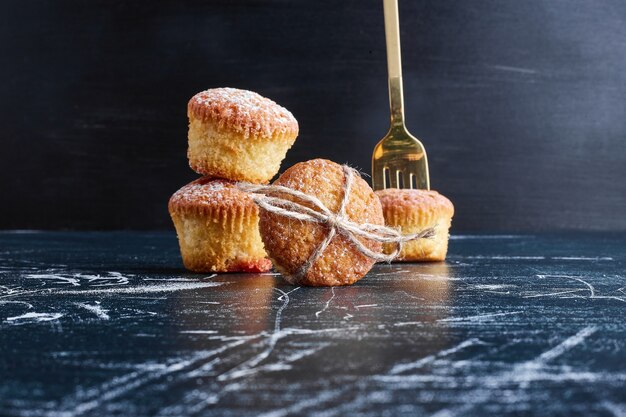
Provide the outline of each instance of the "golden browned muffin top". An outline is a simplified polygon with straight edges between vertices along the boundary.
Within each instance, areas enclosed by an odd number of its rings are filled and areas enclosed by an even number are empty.
[[[202,177],[184,186],[171,196],[168,206],[170,213],[195,211],[204,212],[210,212],[216,209],[230,209],[235,210],[239,208],[251,209],[256,212],[258,209],[248,194],[238,189],[233,182],[221,179],[213,179],[206,177]]]
[[[260,215],[260,231],[266,250],[280,272],[284,274],[293,283],[318,286],[325,285],[341,285],[352,284],[368,272],[375,261],[360,253],[348,239],[339,234],[334,237],[326,249],[309,270],[305,277],[299,280],[290,277],[304,264],[329,232],[329,228],[321,224],[291,219],[277,214],[261,210]],[[274,185],[284,186],[318,198],[331,211],[337,213],[342,199],[345,176],[341,165],[320,158],[297,164],[289,168],[275,181]],[[367,223],[383,225],[384,221],[380,201],[366,182],[355,174],[345,212],[348,219],[359,224]],[[371,251],[380,252],[383,245],[377,242],[361,240]],[[280,197],[297,201],[296,198],[276,193]]]
[[[290,111],[271,100],[251,91],[229,88],[215,88],[200,92],[192,97],[188,104],[188,115],[190,119],[195,118],[214,123],[222,130],[231,131],[241,134],[246,138],[250,137],[272,139],[280,139],[285,138],[291,140],[297,136],[299,127],[297,121]]]
[[[375,191],[380,200],[384,210],[388,208],[401,209],[408,211],[413,211],[418,210],[423,212],[432,211],[440,215],[445,215],[452,218],[454,211],[454,206],[450,200],[436,191],[432,190],[410,189],[401,189],[390,188],[382,190]]]

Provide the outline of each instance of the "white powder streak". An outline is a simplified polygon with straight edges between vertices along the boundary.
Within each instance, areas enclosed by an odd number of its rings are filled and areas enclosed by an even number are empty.
[[[43,313],[29,312],[22,315],[7,318],[6,322],[10,324],[20,325],[23,324],[36,323],[52,321],[57,320],[64,315],[61,313]]]
[[[221,286],[226,283],[218,282],[196,282],[192,283],[172,283],[161,285],[152,285],[132,287],[121,287],[96,289],[76,290],[69,290],[51,291],[52,294],[73,295],[96,295],[119,294],[137,294],[158,293],[179,291]]]
[[[92,305],[84,303],[76,303],[76,305],[95,314],[98,318],[105,320],[109,320],[110,316],[106,313],[109,311],[105,309],[100,306],[99,303]]]

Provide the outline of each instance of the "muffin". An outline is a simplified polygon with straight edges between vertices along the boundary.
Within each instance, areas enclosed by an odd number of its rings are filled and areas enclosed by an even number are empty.
[[[386,226],[397,228],[404,234],[417,233],[428,228],[434,228],[434,236],[428,239],[419,239],[405,243],[396,261],[440,261],[445,260],[448,245],[449,231],[454,210],[453,204],[447,198],[435,191],[414,189],[391,189],[375,191],[382,205]],[[392,253],[394,245],[385,245],[385,253]]]
[[[290,112],[273,101],[253,92],[231,88],[216,88],[201,92],[192,97],[188,104],[189,129],[188,134],[188,155],[190,167],[199,174],[239,181],[246,181],[256,183],[268,183],[278,172],[282,161],[298,135],[298,123]]]
[[[232,182],[219,179],[200,178],[184,186],[170,197],[168,208],[176,229],[184,265],[188,269],[195,272],[264,272],[270,270],[271,264],[265,253],[258,228],[259,216],[257,207],[248,194],[238,189]]]
[[[261,208],[259,228],[266,250],[276,269],[292,284],[315,286],[326,286],[349,285],[361,279],[372,267],[375,261],[362,253],[344,235],[337,233],[320,255],[305,272],[301,269],[331,231],[330,227],[321,223],[297,220]],[[290,188],[317,198],[333,213],[338,213],[344,195],[343,191],[346,175],[342,166],[324,159],[317,159],[297,164],[286,170],[273,184]],[[383,225],[384,221],[380,202],[370,187],[359,175],[356,171],[352,170],[353,181],[345,209],[345,218],[359,224],[367,223]],[[358,238],[371,252],[382,253],[382,243]],[[298,198],[276,191],[272,196],[296,202],[313,209],[310,203],[301,202]]]

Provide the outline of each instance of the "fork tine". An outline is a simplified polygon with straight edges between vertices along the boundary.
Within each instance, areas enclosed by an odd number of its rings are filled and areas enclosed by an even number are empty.
[[[397,171],[396,169],[397,185],[398,183],[397,188],[405,188],[403,172],[399,168]]]
[[[397,172],[399,172],[388,167],[389,173],[389,184],[387,184],[387,188],[398,188],[398,177]]]
[[[378,188],[382,187],[382,189],[390,188],[389,187],[389,168],[385,167],[382,170],[382,180],[379,184],[379,186]]]
[[[406,170],[404,173],[403,180],[403,188],[408,189],[412,189],[414,188],[412,179],[413,179],[414,174],[409,171],[410,170]]]

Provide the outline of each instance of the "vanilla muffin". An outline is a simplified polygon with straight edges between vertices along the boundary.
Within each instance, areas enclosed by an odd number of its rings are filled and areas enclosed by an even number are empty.
[[[271,262],[266,257],[258,228],[259,217],[257,207],[248,194],[236,188],[232,182],[218,179],[201,178],[184,186],[170,198],[168,208],[176,229],[184,264],[187,269],[197,272],[265,272],[271,268]]]
[[[300,285],[323,286],[349,285],[361,279],[371,268],[375,261],[361,253],[347,238],[339,233],[335,235],[321,255],[311,266],[303,276],[299,270],[311,256],[330,231],[328,226],[318,223],[297,220],[261,209],[259,227],[266,250],[276,269],[291,283]],[[338,213],[343,196],[343,187],[346,179],[342,166],[324,159],[317,159],[297,164],[286,170],[273,184],[290,188],[318,198],[331,212]],[[369,223],[383,226],[384,220],[380,202],[368,184],[361,178],[357,172],[353,171],[353,182],[345,210],[346,218],[358,224]],[[382,253],[382,245],[377,242],[359,239],[367,248],[378,253]],[[271,195],[301,203],[297,198],[278,192]],[[311,208],[309,204],[303,203]]]
[[[216,88],[201,92],[192,97],[188,104],[189,129],[188,134],[188,155],[190,167],[195,171],[206,176],[224,178],[236,181],[246,181],[256,183],[268,183],[278,172],[282,161],[298,135],[298,123],[290,112],[273,101],[253,92],[231,88]]]
[[[453,204],[445,197],[435,191],[414,189],[391,189],[375,191],[382,205],[386,226],[397,228],[404,234],[410,234],[417,233],[428,228],[434,228],[435,233],[433,237],[425,239],[419,239],[405,243],[396,261],[441,261],[445,259],[448,245],[449,231],[454,210]],[[385,253],[391,253],[395,247],[391,245],[385,245]]]

